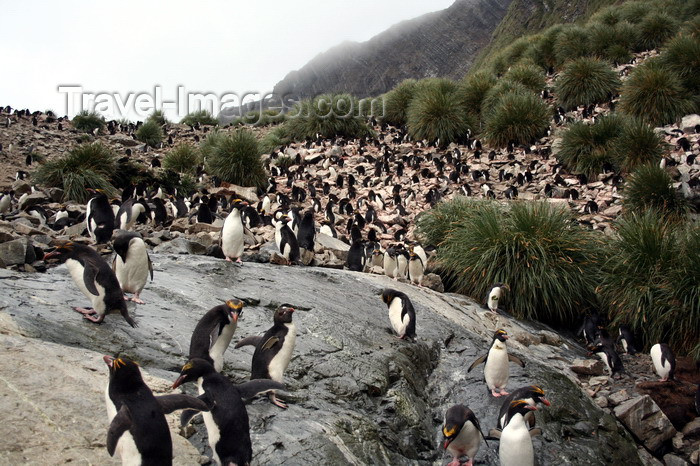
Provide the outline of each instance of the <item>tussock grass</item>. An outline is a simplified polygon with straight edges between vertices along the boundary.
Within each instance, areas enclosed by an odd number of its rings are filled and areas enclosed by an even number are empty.
[[[667,172],[656,164],[646,164],[638,167],[627,180],[624,189],[624,207],[626,211],[639,214],[651,209],[655,212],[670,218],[680,219],[685,217],[688,211],[688,202],[681,194],[674,189],[672,185],[673,181]]]
[[[197,166],[201,163],[201,156],[197,147],[190,143],[181,143],[170,150],[165,156],[163,160],[163,167],[179,173],[183,173],[194,174]]]
[[[542,69],[531,62],[525,61],[512,66],[505,74],[502,78],[513,82],[520,83],[533,92],[538,93],[545,88],[545,78]]]
[[[349,94],[324,94],[313,99],[303,101],[288,113],[284,128],[285,133],[290,140],[300,141],[314,138],[318,135],[325,138],[343,137],[348,138],[366,137],[372,133],[365,118],[358,116],[358,109],[359,105],[354,97]]]
[[[560,105],[566,109],[571,109],[581,105],[608,102],[616,93],[621,84],[617,75],[607,63],[597,59],[588,57],[582,57],[568,62],[556,81],[556,94]]]
[[[211,175],[218,176],[221,180],[243,186],[254,186],[259,187],[263,185],[267,177],[261,161],[258,142],[254,134],[246,129],[239,129],[217,140],[210,152],[206,162],[207,172]]]
[[[590,55],[589,32],[583,27],[575,26],[571,26],[562,29],[557,36],[554,48],[558,66],[562,66],[566,61]]]
[[[96,112],[81,111],[71,121],[74,127],[80,131],[83,131],[87,133],[92,133],[96,129],[102,131],[106,124],[104,118]]]
[[[209,111],[205,110],[198,110],[200,111],[195,111],[188,114],[182,119],[180,123],[186,125],[194,126],[198,123],[201,125],[218,125],[218,121]]]
[[[504,95],[492,109],[486,114],[484,136],[489,143],[501,147],[505,146],[510,142],[521,144],[528,144],[541,137],[545,134],[550,122],[550,110],[540,97],[528,92],[524,94],[511,92]]]
[[[384,114],[381,119],[384,123],[398,127],[404,126],[407,121],[407,115],[408,107],[415,93],[417,81],[413,79],[408,79],[403,81],[384,95],[385,108],[384,109]]]
[[[676,73],[680,78],[686,89],[696,94],[700,93],[700,35],[695,37],[683,34],[675,37],[666,44],[659,58],[660,64]]]
[[[149,146],[155,148],[162,142],[163,138],[163,132],[160,125],[154,120],[149,119],[140,126],[136,132],[136,136],[139,141],[143,142]]]
[[[409,135],[415,140],[425,140],[431,143],[438,142],[443,147],[465,135],[473,125],[459,95],[457,83],[447,80],[432,80],[421,84],[420,83],[409,106],[407,116],[407,124]]]

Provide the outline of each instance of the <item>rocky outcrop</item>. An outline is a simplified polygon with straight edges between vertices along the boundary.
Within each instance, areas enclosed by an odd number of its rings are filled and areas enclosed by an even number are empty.
[[[644,395],[627,401],[616,407],[615,412],[616,417],[622,421],[625,425],[644,445],[648,449],[653,452],[658,450],[662,446],[664,442],[672,438],[677,433],[670,421],[648,395]]]
[[[467,363],[486,351],[495,327],[504,327],[510,334],[530,335],[528,346],[511,339],[509,349],[526,361],[525,369],[512,367],[510,388],[536,383],[543,386],[554,404],[537,415],[544,434],[534,440],[538,464],[640,464],[633,439],[613,417],[596,406],[573,381],[575,376],[568,368],[574,359],[584,356],[576,343],[558,337],[547,328],[531,326],[490,312],[457,295],[442,294],[368,274],[308,267],[282,267],[251,263],[240,266],[204,256],[152,254],[156,279],[142,293],[145,305],[128,304],[139,327],[132,330],[118,317],[109,316],[101,326],[84,321],[69,306],[85,304],[63,265],[42,274],[27,274],[0,269],[0,317],[14,321],[28,350],[20,354],[14,345],[0,346],[3,378],[20,366],[23,358],[40,357],[52,370],[33,370],[67,390],[74,390],[70,402],[53,395],[52,383],[28,382],[55,421],[66,409],[73,417],[72,443],[56,438],[63,444],[50,454],[65,454],[65,446],[83,442],[102,456],[91,461],[100,464],[108,459],[103,446],[106,424],[102,398],[107,376],[98,354],[120,354],[137,359],[145,371],[173,380],[187,353],[192,330],[203,313],[217,303],[235,296],[247,303],[234,340],[262,332],[270,326],[272,309],[284,301],[296,307],[297,345],[285,378],[290,406],[286,412],[261,399],[249,406],[255,464],[437,464],[444,453],[438,448],[443,412],[458,401],[471,406],[486,429],[494,427],[501,401],[488,396],[480,370],[467,375]],[[390,331],[387,310],[377,293],[386,286],[408,293],[417,310],[417,343],[397,340]],[[228,349],[223,372],[238,383],[249,377],[252,348]],[[29,423],[17,429],[8,464],[21,463],[25,451],[35,451]],[[0,402],[3,412],[12,411],[19,394],[6,388]],[[479,451],[478,459],[491,465],[498,461],[494,444]],[[91,373],[95,383],[59,380],[66,374]],[[204,453],[203,425],[191,439]],[[19,354],[8,368],[8,353]],[[82,397],[89,401],[69,407]],[[60,354],[75,355],[60,360]]]

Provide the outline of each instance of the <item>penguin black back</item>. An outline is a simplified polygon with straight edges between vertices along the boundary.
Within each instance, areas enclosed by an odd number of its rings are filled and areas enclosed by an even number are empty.
[[[299,247],[303,248],[309,251],[313,251],[314,247],[315,228],[313,212],[308,210],[304,215],[299,225],[298,238]]]

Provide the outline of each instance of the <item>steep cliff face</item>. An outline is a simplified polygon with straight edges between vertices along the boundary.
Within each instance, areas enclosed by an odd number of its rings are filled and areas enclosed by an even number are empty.
[[[327,92],[349,92],[360,97],[375,96],[387,91],[404,79],[440,76],[459,78],[464,75],[480,51],[490,42],[493,31],[500,24],[513,0],[457,0],[449,8],[397,24],[364,43],[346,42],[320,54],[299,70],[291,72],[275,86],[274,93],[280,95],[291,95],[306,98]]]

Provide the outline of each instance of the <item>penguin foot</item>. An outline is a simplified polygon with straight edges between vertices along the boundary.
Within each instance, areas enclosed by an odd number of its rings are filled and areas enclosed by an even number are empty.
[[[500,391],[501,396],[504,396],[509,395],[509,391],[508,393],[505,389],[499,389]]]
[[[137,298],[136,296],[131,298],[131,301],[137,304],[145,304],[145,302],[138,297]]]
[[[269,396],[270,401],[275,405],[283,409],[287,409],[288,405],[284,402],[276,398],[276,395],[272,392]]]
[[[238,264],[242,264],[242,261],[240,257],[238,258],[237,258],[235,262]]]
[[[104,315],[98,317],[94,315],[89,315],[85,314],[84,313],[83,318],[90,321],[94,323],[100,324],[104,319]]]
[[[92,308],[86,308],[76,307],[72,307],[72,309],[84,315],[92,315],[96,314],[96,311]]]
[[[465,462],[463,466],[473,466],[473,460],[471,458],[466,462]]]
[[[231,258],[227,257],[224,259],[228,262],[233,262]]]
[[[452,462],[448,463],[448,465],[446,466],[461,466],[461,463],[458,458],[455,458]]]
[[[499,397],[503,395],[503,393],[499,392],[497,392],[494,390],[491,391],[492,396],[497,397]]]

